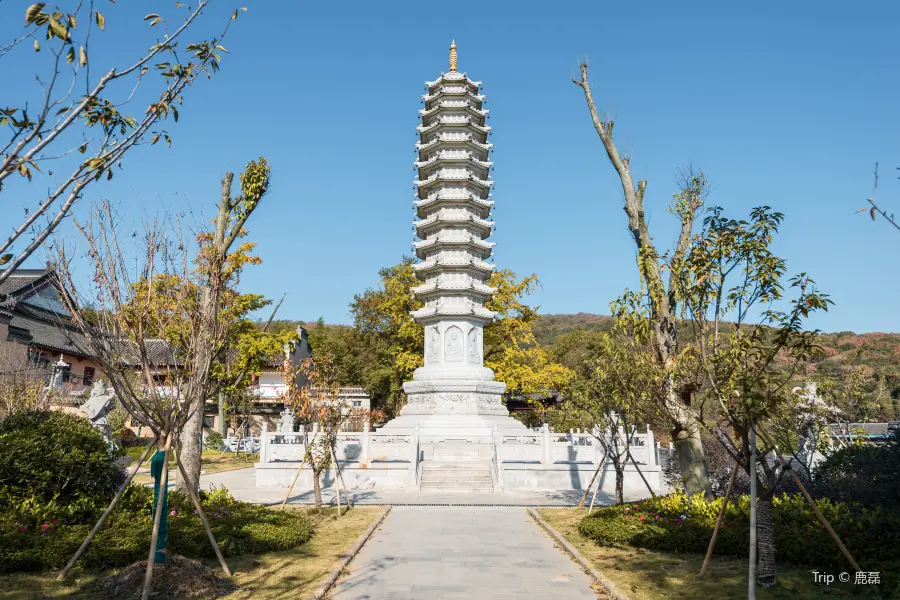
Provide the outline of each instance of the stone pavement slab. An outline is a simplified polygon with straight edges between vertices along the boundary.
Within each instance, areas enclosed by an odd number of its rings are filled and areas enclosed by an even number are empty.
[[[477,505],[510,506],[576,506],[584,491],[574,490],[548,491],[507,491],[496,493],[488,491],[483,492],[442,490],[430,492],[408,491],[387,491],[351,490],[350,495],[354,504],[367,505]],[[256,487],[254,468],[237,470],[201,475],[201,488],[206,489],[212,486],[224,485],[237,500],[262,504],[282,503],[287,487]],[[289,499],[290,504],[312,504],[314,500],[312,490],[297,487]],[[322,490],[324,502],[333,504],[335,499],[331,487]],[[613,504],[613,499],[605,494],[598,494],[597,505]],[[626,495],[626,500],[641,499],[637,495],[632,499]]]
[[[347,568],[348,573],[339,581],[328,597],[332,600],[511,600],[515,598],[570,600],[597,599],[589,577],[554,544],[522,508],[502,507],[446,507],[396,506]]]

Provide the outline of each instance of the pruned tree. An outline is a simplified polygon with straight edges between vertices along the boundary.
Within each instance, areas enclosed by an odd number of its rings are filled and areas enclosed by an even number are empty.
[[[637,259],[643,292],[646,296],[654,350],[659,364],[663,370],[663,386],[660,401],[671,421],[673,439],[687,495],[703,493],[709,496],[711,492],[696,412],[692,408],[694,382],[679,380],[677,376],[677,364],[679,356],[679,342],[676,330],[677,301],[671,271],[667,288],[664,276],[665,257],[658,252],[650,234],[645,216],[644,199],[648,181],[635,181],[630,168],[630,157],[621,155],[613,139],[613,120],[600,118],[588,77],[588,65],[584,61],[580,66],[580,80],[573,78],[573,82],[583,90],[592,121],[612,165],[619,176],[624,196],[624,208],[628,221],[628,226],[637,248]],[[696,215],[703,204],[708,191],[707,183],[702,174],[688,173],[681,191],[675,196],[672,209],[682,224],[675,249],[668,261],[675,262],[682,260],[690,241]]]
[[[246,221],[255,210],[268,189],[270,178],[270,167],[264,157],[256,161],[250,161],[240,176],[240,195],[232,196],[233,173],[227,173],[222,181],[221,195],[213,232],[203,236],[199,254],[196,260],[200,295],[197,316],[200,320],[199,333],[205,339],[204,350],[193,355],[187,365],[191,372],[204,375],[197,382],[196,394],[190,397],[191,406],[188,410],[189,416],[181,433],[185,468],[178,482],[180,488],[198,489],[201,466],[201,438],[205,404],[209,395],[210,372],[215,358],[221,354],[226,330],[222,328],[221,303],[235,270],[244,265],[242,261],[228,260],[234,256],[231,249],[236,240],[243,235]]]
[[[171,30],[168,21],[155,12],[144,17],[151,41],[148,51],[104,72],[91,71],[91,65],[104,62],[90,52],[92,36],[104,35],[107,19],[94,2],[67,3],[72,6],[50,8],[44,3],[31,4],[24,13],[24,33],[0,48],[0,59],[13,60],[19,52],[43,52],[47,57],[46,71],[38,74],[33,100],[24,100],[20,106],[1,105],[0,126],[6,133],[0,140],[0,191],[8,199],[2,210],[7,215],[13,214],[12,196],[23,200],[24,217],[0,244],[0,265],[9,263],[9,267],[0,273],[0,284],[48,239],[89,186],[104,179],[111,180],[132,148],[146,142],[153,144],[162,139],[171,146],[171,138],[163,123],[170,118],[177,122],[186,91],[202,76],[209,77],[218,70],[224,48],[222,42],[239,11],[234,11],[221,33],[212,39],[184,42],[187,35],[209,4],[209,0],[200,0],[195,9],[177,2],[176,10],[186,11],[185,20]],[[143,95],[152,80],[159,90],[150,105],[134,106]],[[6,80],[8,90],[23,90],[32,73],[23,72],[21,85]],[[11,186],[9,179],[15,175],[20,179]],[[125,112],[130,105],[136,109],[130,115]]]
[[[142,239],[140,269],[133,271],[120,243],[118,221],[108,202],[95,207],[89,220],[75,223],[87,244],[86,256],[91,272],[89,291],[77,285],[72,266],[75,251],[64,243],[57,244],[56,268],[64,292],[62,296],[75,324],[88,341],[90,350],[123,406],[134,420],[150,427],[155,435],[88,537],[60,574],[61,579],[76,562],[113,509],[154,445],[161,454],[163,466],[168,464],[170,453],[175,449],[176,463],[183,475],[185,466],[175,446],[185,424],[198,408],[197,398],[203,398],[209,373],[210,349],[218,347],[225,335],[220,322],[190,309],[199,302],[198,270],[192,268],[179,230],[173,235],[161,221],[147,221]],[[142,598],[148,599],[167,488],[168,469],[163,469],[160,486],[161,501],[157,502]],[[194,488],[187,488],[223,570],[230,573],[209,526]],[[177,327],[182,333],[163,344],[148,337],[148,332],[166,330]],[[195,284],[162,289],[152,284],[157,277],[174,278]],[[163,292],[183,308],[183,312],[169,311],[169,304],[158,297]],[[82,307],[89,305],[99,307],[91,315],[97,322],[88,322]]]

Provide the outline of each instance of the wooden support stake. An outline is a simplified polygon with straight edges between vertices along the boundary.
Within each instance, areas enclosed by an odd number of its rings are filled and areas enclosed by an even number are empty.
[[[602,478],[597,480],[597,486],[594,491],[591,501],[588,513],[590,515],[592,511],[596,498],[597,494],[602,483]],[[605,464],[606,458],[608,454],[608,450],[605,450],[600,462],[600,466],[601,470]],[[591,489],[589,487],[588,491]]]
[[[623,443],[625,446],[627,459],[631,461],[636,470],[640,476],[651,495],[654,499],[656,495],[649,483],[646,479],[639,467],[637,463],[633,458],[632,454],[631,454],[629,445],[626,440],[623,439]],[[622,434],[619,431],[619,438],[622,439]],[[632,438],[634,434],[634,430],[632,436]]]
[[[349,493],[345,484],[340,467],[337,460],[333,448],[332,451],[332,457],[335,463],[337,475],[340,479],[341,485],[344,491],[347,507],[349,508],[352,506]]]
[[[333,487],[335,492],[336,498],[336,505],[339,518],[341,515],[341,506],[340,489],[338,483],[337,469],[337,465],[333,449],[329,444],[329,449],[332,459],[334,463],[333,475]]]
[[[195,489],[191,486],[186,486],[200,518],[218,560],[226,575],[230,577],[232,574],[226,562],[216,541],[205,515]],[[176,462],[179,470],[185,481],[188,481],[186,471],[176,451]]]
[[[738,470],[740,465],[736,462],[729,479],[729,483],[723,501],[708,548],[700,573],[701,578],[707,575],[707,571],[716,542],[717,538],[733,488]]]
[[[57,580],[63,580],[68,573],[87,548],[123,495],[127,487],[132,481],[140,467],[146,459],[150,451],[158,443],[158,437],[154,437],[144,449],[137,462],[134,468],[129,474],[110,503],[80,547],[62,570],[57,576]]]
[[[583,506],[591,489],[601,470],[605,461],[605,452],[603,458],[600,462],[591,479],[577,507],[578,508],[583,508]]]
[[[307,453],[312,453],[312,445],[314,444],[317,433],[316,431],[313,436],[313,440],[305,445],[305,450],[303,459],[295,474],[295,476],[287,492],[280,508],[280,510],[284,510],[287,501],[301,473],[303,467],[307,461]]]
[[[168,460],[172,442],[172,432],[170,429],[166,436],[164,448],[164,457],[162,473],[153,524],[150,548],[142,591],[141,600],[148,600],[150,591],[150,587],[155,560],[156,548],[158,541],[159,532],[164,496],[167,492],[168,484]]]

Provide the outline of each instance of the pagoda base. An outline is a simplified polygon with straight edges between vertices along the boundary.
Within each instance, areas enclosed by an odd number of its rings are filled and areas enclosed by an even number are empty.
[[[494,381],[463,379],[434,379],[405,382],[404,387],[407,397],[407,404],[400,410],[400,416],[386,423],[382,429],[419,427],[421,436],[440,432],[465,431],[475,434],[488,435],[494,428],[509,429],[526,429],[524,425],[510,416],[501,399],[506,387],[504,383]]]

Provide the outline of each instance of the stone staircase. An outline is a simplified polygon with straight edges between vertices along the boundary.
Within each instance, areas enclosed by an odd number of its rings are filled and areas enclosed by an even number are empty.
[[[491,462],[471,460],[456,462],[426,461],[421,463],[420,484],[420,491],[450,491],[469,492],[473,491],[494,492],[494,486]]]

